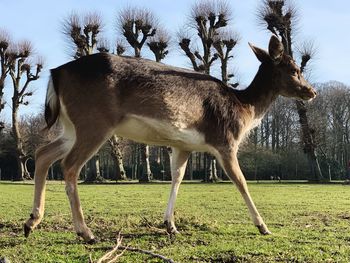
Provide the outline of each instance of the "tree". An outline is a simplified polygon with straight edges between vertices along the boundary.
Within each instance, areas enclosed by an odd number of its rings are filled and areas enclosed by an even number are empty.
[[[99,14],[95,13],[90,13],[86,15],[81,19],[78,15],[73,13],[64,22],[64,33],[68,36],[69,42],[72,46],[74,53],[73,57],[76,59],[80,57],[92,54],[98,52],[109,52],[109,45],[107,40],[101,37],[102,20]],[[123,163],[121,151],[119,148],[118,139],[116,136],[112,136],[108,141],[112,155],[117,167],[117,178],[122,179],[126,179]],[[89,163],[89,171],[86,181],[99,181],[103,179],[101,175],[98,153]],[[118,53],[118,46],[117,51]]]
[[[259,16],[263,23],[267,25],[267,29],[274,34],[282,39],[283,46],[286,54],[293,57],[293,48],[292,41],[293,37],[292,34],[294,26],[294,20],[296,16],[296,10],[291,5],[287,6],[287,1],[283,0],[265,0],[259,12]],[[307,114],[307,108],[304,102],[299,100],[295,100],[302,134],[303,149],[308,158],[310,170],[312,175],[312,180],[320,181],[322,178],[322,174],[319,163],[316,150],[317,145],[314,140],[314,131],[310,126]],[[303,71],[311,58],[312,52],[309,50],[304,50],[308,52],[302,53],[301,70]]]
[[[154,36],[150,37],[148,42],[147,43],[148,46],[150,50],[151,50],[155,57],[156,62],[161,62],[166,56],[169,52],[168,48],[169,46],[170,41],[170,37],[168,33],[165,29],[159,28],[157,28],[156,33]],[[157,163],[161,165],[161,171],[163,174],[163,178],[166,178],[171,177],[170,167],[170,163],[171,149],[170,147],[163,146],[159,148],[157,160]]]
[[[314,139],[318,146],[320,153],[320,164],[323,174],[328,174],[328,178],[337,179],[343,179],[345,174],[347,164],[350,158],[350,92],[349,87],[342,83],[334,81],[325,83],[317,84],[318,91],[318,95],[313,104],[308,107],[308,115],[312,118],[315,129]]]
[[[116,180],[125,180],[127,179],[123,164],[123,158],[122,153],[120,147],[120,139],[115,135],[113,135],[109,140],[109,144],[111,148],[111,155],[117,165],[116,167],[117,169],[117,173]]]
[[[220,60],[221,64],[221,77],[222,81],[226,84],[230,84],[229,83],[230,79],[234,77],[234,74],[228,72],[228,63],[231,58],[233,58],[233,55],[231,54],[233,49],[237,44],[239,40],[239,36],[233,31],[222,31],[224,30],[220,31],[218,35],[214,37],[213,45]],[[236,87],[238,86],[238,83],[234,83],[229,85]]]
[[[220,59],[221,65],[221,73],[222,81],[227,84],[233,75],[228,73],[228,60],[232,58],[231,53],[238,40],[237,34],[231,33],[226,35],[224,29],[226,29],[230,20],[231,12],[227,2],[221,1],[202,1],[197,3],[193,6],[189,23],[190,27],[194,28],[201,44],[201,49],[195,49],[191,48],[191,44],[195,41],[181,31],[179,34],[179,45],[191,62],[192,66],[195,71],[199,71],[210,74],[214,62],[218,59]],[[216,160],[208,154],[205,154],[205,181],[217,181],[218,177],[216,171]],[[237,84],[233,84],[233,86],[237,86]]]
[[[63,21],[63,27],[64,33],[68,36],[69,42],[72,46],[72,49],[75,50],[73,57],[76,59],[81,57],[95,53],[97,50],[98,37],[101,29],[101,17],[96,13],[90,13],[86,15],[81,19],[78,14],[72,13],[68,18]]]
[[[29,97],[34,93],[28,90],[30,83],[38,79],[43,66],[43,61],[39,58],[35,64],[34,69],[29,60],[32,53],[32,46],[29,41],[19,42],[17,45],[12,44],[9,51],[7,51],[8,57],[9,74],[11,78],[13,90],[12,103],[12,133],[16,146],[15,154],[17,161],[17,176],[16,180],[30,179],[30,175],[26,169],[25,163],[27,157],[23,147],[23,142],[19,127],[19,123],[18,112],[20,105],[28,105],[29,103],[27,99]]]
[[[10,36],[8,32],[4,30],[0,30],[0,65],[1,63],[0,72],[0,118],[1,116],[1,111],[4,109],[5,103],[3,99],[4,96],[5,80],[9,73],[10,69],[10,65],[13,58],[10,55],[9,51],[9,47],[11,43]],[[0,121],[0,133],[5,127],[5,123]]]
[[[152,12],[146,9],[139,8],[133,7],[129,7],[120,11],[118,18],[119,30],[129,44],[134,50],[134,57],[141,57],[141,51],[148,38],[155,36],[158,25],[157,21],[155,17]]]
[[[120,12],[118,17],[119,31],[125,38],[129,45],[133,48],[135,57],[141,57],[141,52],[147,40],[151,41],[147,44],[160,62],[168,52],[166,49],[167,45],[165,36],[160,33],[156,36],[158,25],[157,21],[154,16],[149,10],[132,7],[128,7]],[[138,181],[145,182],[149,182],[151,179],[151,173],[149,157],[149,146],[144,144],[140,145],[142,168],[142,174]]]
[[[147,43],[148,46],[153,53],[155,57],[156,62],[159,62],[164,59],[169,52],[168,48],[170,40],[170,37],[168,33],[164,29],[158,28],[155,35],[149,38],[149,40]]]

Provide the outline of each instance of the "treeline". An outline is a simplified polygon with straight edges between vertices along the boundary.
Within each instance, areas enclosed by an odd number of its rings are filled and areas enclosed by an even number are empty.
[[[321,180],[342,179],[349,156],[349,89],[343,84],[335,82],[317,85],[320,96],[311,104],[279,98],[262,121],[260,126],[251,132],[240,152],[241,165],[247,179],[263,180],[272,178]],[[194,70],[208,74],[220,71],[219,77],[227,85],[237,89],[238,84],[229,64],[234,58],[234,50],[240,39],[232,22],[230,5],[225,1],[207,1],[195,2],[184,25],[189,30],[179,30],[175,40],[151,11],[143,8],[128,7],[120,11],[116,19],[118,40],[112,45],[102,34],[103,24],[102,17],[96,13],[80,14],[72,14],[65,19],[62,30],[70,47],[70,54],[73,59],[99,52],[108,52],[120,56],[126,54],[141,58],[147,49],[155,61],[160,62],[168,55],[170,45],[175,42],[180,52],[185,55]],[[31,63],[32,49],[30,42],[14,42],[5,31],[0,31],[0,118],[4,103],[4,88],[13,89],[12,112],[12,124],[0,123],[0,179],[13,180],[21,180],[33,177],[35,149],[59,134],[59,127],[44,135],[40,130],[44,125],[42,115],[27,116],[21,119],[18,115],[19,107],[29,104],[28,98],[33,94],[28,87],[30,83],[39,78],[43,65],[40,58],[36,64]],[[118,180],[133,179],[145,182],[152,180],[170,180],[170,161],[171,151],[166,147],[157,147],[139,144],[113,136],[84,167],[81,173],[81,179],[88,181],[100,181],[106,179]],[[258,12],[259,18],[269,31],[280,38],[288,55],[293,56],[292,35],[296,13],[286,1],[269,1],[263,2]],[[193,153],[188,162],[185,179],[192,180],[216,181],[224,178],[223,172],[214,158],[208,154]],[[295,58],[304,70],[313,54],[312,46],[299,43],[299,56]],[[62,174],[57,163],[49,170],[49,179],[62,179]],[[12,85],[5,86],[5,79],[12,79]]]
[[[279,98],[274,104],[259,126],[253,130],[242,147],[239,156],[241,167],[248,180],[267,180],[279,178],[285,180],[310,180],[310,174],[307,157],[303,152],[300,136],[299,119],[293,101],[282,98]],[[344,179],[347,163],[350,158],[350,87],[338,82],[330,82],[322,84],[317,84],[318,96],[314,101],[308,104],[308,115],[312,122],[313,135],[317,144],[317,152],[324,180],[330,179],[335,180]],[[29,171],[33,176],[34,166],[34,154],[37,147],[55,136],[59,131],[59,126],[47,136],[40,131],[44,126],[43,117],[41,114],[33,116],[27,116],[21,119],[19,125],[24,144],[24,148],[29,157],[27,165]],[[106,143],[95,157],[98,161],[89,161],[82,170],[80,179],[84,180],[91,176],[96,176],[96,162],[99,166],[100,180],[108,179],[113,180],[121,180],[117,162],[111,153],[110,143]],[[142,152],[139,144],[120,138],[119,145],[123,158],[123,165],[127,179],[139,180],[142,175]],[[0,167],[2,180],[11,180],[16,177],[17,164],[14,154],[15,150],[10,128],[5,128],[2,132],[0,139]],[[168,148],[162,147],[150,146],[149,157],[151,173],[154,180],[171,180]],[[205,155],[198,153],[193,153],[186,170],[185,179],[190,180],[205,180],[207,165]],[[49,172],[48,178],[59,180],[63,178],[59,163],[56,163]],[[219,178],[227,180],[220,167],[213,167],[217,172]]]

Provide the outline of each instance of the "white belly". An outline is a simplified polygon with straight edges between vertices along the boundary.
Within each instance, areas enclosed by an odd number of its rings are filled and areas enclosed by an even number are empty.
[[[208,145],[206,145],[204,135],[196,130],[191,128],[183,127],[178,127],[182,125],[173,124],[168,122],[162,121],[156,119],[133,115],[128,115],[126,119],[117,126],[115,132],[119,136],[147,144],[156,145],[163,145],[177,147],[181,149],[192,151],[208,151]]]

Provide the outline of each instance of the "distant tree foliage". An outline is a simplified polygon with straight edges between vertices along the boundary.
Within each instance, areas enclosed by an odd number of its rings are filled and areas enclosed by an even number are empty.
[[[270,180],[278,177],[284,180],[312,180],[307,156],[299,151],[303,143],[300,139],[299,118],[294,102],[281,97],[276,102],[257,129],[252,132],[244,145],[240,149],[239,157],[242,169],[248,180]],[[327,179],[338,180],[345,180],[346,167],[350,157],[350,87],[342,83],[336,82],[314,84],[318,91],[318,95],[314,101],[308,105],[308,116],[312,119],[315,130],[314,137],[320,152],[320,166],[324,175]],[[33,158],[34,149],[48,139],[42,136],[39,131],[42,126],[42,115],[23,117],[19,123],[23,141],[24,150],[29,158]],[[11,180],[15,178],[16,172],[15,146],[10,127],[6,127],[0,136],[0,168],[2,172],[2,179]],[[135,180],[139,179],[136,165],[141,157],[136,143],[126,140],[120,140],[119,147],[123,156],[123,161],[126,177]],[[151,147],[149,152],[150,166],[154,180],[171,180],[170,174],[164,173],[164,159],[168,153],[161,151],[156,147]],[[101,170],[101,176],[105,179],[116,180],[117,170],[114,158],[110,152],[108,143],[99,151],[99,158]],[[188,165],[184,180],[202,180],[205,172],[205,165],[204,156],[196,153],[193,157],[193,162]],[[49,179],[62,179],[62,173],[56,164],[49,172]],[[222,173],[217,173],[221,179],[227,180]],[[52,130],[52,139],[59,131]],[[82,177],[86,171],[83,169]]]
[[[342,83],[334,81],[315,85],[318,91],[318,97],[311,103],[294,102],[283,98],[278,98],[260,124],[250,135],[240,150],[239,158],[242,168],[248,180],[268,180],[279,178],[283,180],[341,180],[345,178],[345,170],[350,158],[350,87]],[[42,59],[31,60],[32,46],[29,42],[14,43],[6,30],[0,30],[0,117],[5,104],[4,95],[4,88],[13,91],[12,107],[12,124],[0,123],[0,180],[15,180],[33,176],[35,148],[58,135],[58,128],[54,127],[46,137],[39,131],[43,125],[43,117],[39,115],[18,117],[18,108],[22,105],[27,105],[32,92],[29,88],[31,82],[39,79],[43,64]],[[143,8],[127,7],[118,13],[118,35],[114,44],[102,36],[103,25],[101,15],[93,12],[83,16],[73,13],[64,20],[63,29],[71,49],[71,57],[77,58],[98,52],[112,52],[120,56],[130,52],[136,57],[147,55],[146,48],[158,63],[168,55],[171,44],[171,36],[151,11]],[[241,39],[232,26],[232,17],[229,2],[204,0],[196,2],[192,7],[186,27],[177,34],[177,43],[182,53],[186,55],[194,70],[210,74],[217,68],[222,81],[233,88],[238,85],[230,68],[234,49]],[[127,178],[140,181],[161,180],[171,180],[169,151],[168,147],[150,147],[113,136],[100,150],[93,162],[83,168],[80,179],[86,180],[94,173],[90,179],[95,180],[97,175],[102,180],[119,180]],[[313,43],[309,41],[296,45],[293,34],[295,30],[296,10],[287,0],[263,0],[258,16],[263,26],[282,40],[286,53],[294,57],[300,62],[301,70],[307,72],[315,51]],[[214,160],[200,153],[192,153],[185,174],[185,180],[225,180],[222,170],[218,169]],[[57,180],[63,178],[61,169],[55,164],[50,168],[48,178]],[[5,87],[5,79],[10,80],[9,84]]]

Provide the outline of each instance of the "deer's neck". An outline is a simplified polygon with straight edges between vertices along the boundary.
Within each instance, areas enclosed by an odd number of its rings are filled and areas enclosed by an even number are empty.
[[[263,65],[261,65],[258,72],[250,85],[244,90],[239,90],[235,91],[238,98],[241,102],[243,104],[250,108],[253,111],[255,119],[261,119],[268,110],[272,103],[274,102],[278,95],[275,83],[274,82],[273,72]]]

